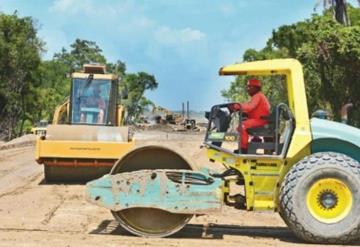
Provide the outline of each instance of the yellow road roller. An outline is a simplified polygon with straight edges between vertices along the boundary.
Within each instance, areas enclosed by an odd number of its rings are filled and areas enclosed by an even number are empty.
[[[119,101],[119,82],[118,77],[110,73],[106,73],[105,66],[94,64],[88,64],[83,66],[83,71],[77,72],[71,74],[71,90],[69,99],[55,109],[52,125],[48,125],[46,134],[38,138],[36,144],[36,152],[35,154],[37,163],[44,165],[45,182],[82,182],[97,178],[109,172],[114,163],[121,157],[134,147],[134,142],[129,132],[129,127],[123,126],[124,108]]]
[[[167,148],[154,146],[144,147],[131,151],[118,161],[109,174],[88,183],[86,187],[86,198],[91,203],[109,209],[123,228],[136,235],[147,237],[161,237],[168,236],[180,230],[195,215],[219,213],[224,205],[247,211],[277,211],[292,231],[300,238],[309,242],[325,244],[334,243],[343,244],[356,241],[360,238],[360,130],[341,123],[315,118],[309,119],[302,67],[298,61],[293,59],[278,59],[243,63],[226,66],[220,69],[220,75],[258,75],[265,76],[282,75],[286,83],[288,102],[280,103],[274,106],[268,118],[268,125],[247,130],[250,135],[248,153],[242,152],[239,143],[243,118],[242,111],[231,111],[232,102],[213,106],[207,116],[209,121],[204,143],[210,161],[216,162],[225,169],[221,173],[208,170],[194,170],[192,165],[174,151]]]

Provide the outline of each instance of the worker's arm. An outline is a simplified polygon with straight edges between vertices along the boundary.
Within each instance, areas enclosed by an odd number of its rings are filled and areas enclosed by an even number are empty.
[[[260,102],[260,98],[258,94],[257,94],[253,96],[249,102],[245,103],[236,103],[229,105],[229,109],[234,112],[235,111],[240,111],[241,108],[243,112],[250,112],[256,108],[259,104]]]
[[[99,98],[98,101],[98,108],[103,109],[101,110],[105,110],[105,101],[103,99]]]
[[[255,94],[254,97],[253,95],[250,101],[246,103],[242,103],[241,106],[243,112],[250,112],[257,108],[260,102],[260,96],[259,94]]]

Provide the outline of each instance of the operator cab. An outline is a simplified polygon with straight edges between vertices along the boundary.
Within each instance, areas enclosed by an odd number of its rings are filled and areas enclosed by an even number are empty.
[[[247,156],[252,155],[267,155],[284,157],[288,147],[294,128],[294,118],[288,106],[284,102],[276,105],[267,119],[269,123],[263,127],[248,129],[249,139],[249,144]],[[209,112],[206,113],[206,117],[209,121],[204,143],[206,145],[214,149],[221,151],[238,155],[242,155],[240,145],[241,136],[241,131],[238,131],[239,126],[242,127],[241,122],[246,119],[246,115],[241,112],[231,112],[230,107],[233,103],[214,105]]]
[[[105,74],[105,66],[95,65],[84,65],[84,73],[73,73],[72,77],[70,107],[70,124],[101,125],[106,125],[111,126],[115,125],[115,121],[116,101],[118,86],[117,78],[110,74]]]
[[[261,77],[261,80],[267,80],[262,86],[262,92],[268,97],[271,104],[271,113],[267,116],[260,116],[267,124],[259,128],[246,129],[249,136],[247,149],[241,150],[241,141],[242,123],[247,117],[245,113],[243,114],[242,110],[233,108],[233,103],[222,104],[213,106],[206,116],[209,119],[207,131],[205,136],[204,145],[212,149],[230,154],[233,156],[242,156],[255,160],[260,157],[281,159],[286,157],[295,128],[295,120],[294,116],[304,116],[300,119],[296,119],[296,125],[301,125],[308,126],[308,114],[306,105],[302,104],[306,99],[301,90],[301,85],[303,85],[301,66],[294,59],[282,60],[260,61],[229,65],[219,69],[219,75],[226,76],[237,76],[236,80],[240,79],[239,82],[248,80],[250,76]],[[243,92],[239,89],[237,97],[246,103],[246,97],[250,96],[250,91]],[[279,89],[280,94],[274,88]]]

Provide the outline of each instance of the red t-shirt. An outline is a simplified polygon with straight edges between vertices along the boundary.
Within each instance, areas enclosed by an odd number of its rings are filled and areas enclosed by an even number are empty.
[[[85,106],[88,107],[93,107],[98,108],[104,110],[105,108],[105,101],[99,96],[93,96],[95,95],[91,96],[86,99]]]
[[[270,113],[270,104],[267,98],[262,92],[259,92],[252,96],[252,97],[250,101],[246,103],[242,103],[241,105],[243,112],[247,113],[249,118],[259,119],[263,116],[268,116]]]

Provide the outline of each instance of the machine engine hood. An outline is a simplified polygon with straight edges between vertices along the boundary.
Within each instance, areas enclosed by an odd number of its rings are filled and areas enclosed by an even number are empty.
[[[315,140],[325,138],[332,138],[341,140],[346,141],[360,147],[360,129],[341,123],[322,119],[314,118],[312,118],[310,122],[311,124],[312,136],[313,140]]]

